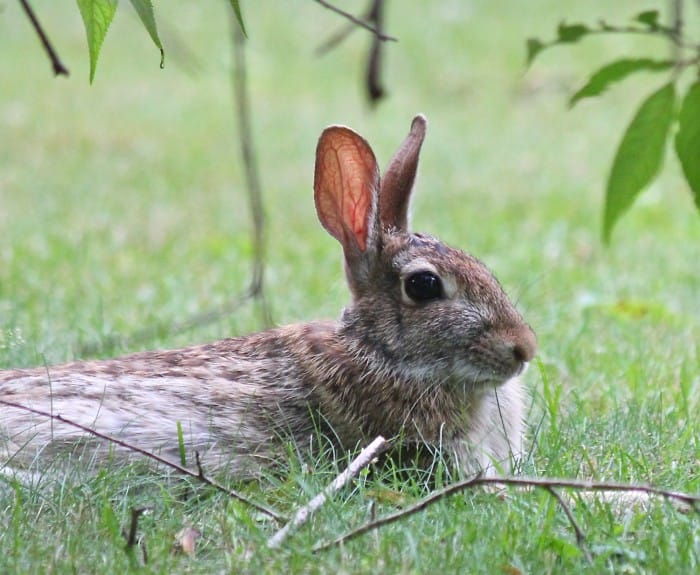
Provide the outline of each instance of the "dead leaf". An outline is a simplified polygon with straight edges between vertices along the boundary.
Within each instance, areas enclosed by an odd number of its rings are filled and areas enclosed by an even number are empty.
[[[180,551],[191,557],[195,557],[196,541],[201,535],[200,531],[192,527],[185,527],[175,535],[175,550]]]

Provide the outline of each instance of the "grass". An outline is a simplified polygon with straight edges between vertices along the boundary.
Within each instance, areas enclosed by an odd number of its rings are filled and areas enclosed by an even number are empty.
[[[414,211],[414,226],[479,255],[495,271],[537,332],[540,344],[539,362],[526,376],[533,397],[525,474],[639,482],[699,493],[700,279],[697,266],[700,222],[674,160],[617,227],[610,249],[600,245],[602,190],[615,147],[639,100],[663,79],[634,78],[597,100],[567,111],[566,100],[594,68],[617,55],[658,54],[664,46],[638,38],[601,38],[546,54],[526,73],[523,67],[525,38],[551,36],[559,20],[623,20],[644,8],[631,1],[571,3],[537,0],[524,11],[505,11],[495,3],[443,1],[423,13],[418,7],[390,5],[389,25],[401,42],[387,47],[386,82],[390,98],[370,112],[359,89],[368,38],[358,31],[336,51],[318,59],[312,52],[319,41],[343,24],[312,2],[297,2],[274,12],[252,2],[243,5],[250,38],[248,57],[269,235],[267,281],[276,323],[336,316],[346,299],[337,244],[317,225],[311,198],[314,141],[327,123],[348,123],[366,136],[384,164],[419,110],[430,120]],[[44,5],[39,13],[72,73],[70,80],[54,78],[17,5],[8,4],[0,15],[4,54],[0,126],[0,367],[60,362],[82,355],[80,350],[151,325],[168,326],[225,303],[248,284],[251,245],[231,97],[228,31],[223,5],[180,4],[158,15],[167,52],[165,70],[158,70],[159,56],[127,5],[121,6],[102,52],[94,87],[87,86],[87,51],[77,9]],[[0,484],[0,573],[126,572],[140,561],[125,552],[121,531],[134,507],[150,506],[138,527],[149,554],[145,572],[308,572],[629,573],[695,573],[700,562],[698,515],[682,515],[664,502],[618,514],[603,504],[579,505],[574,509],[594,558],[588,565],[563,512],[545,492],[516,493],[504,500],[486,492],[457,496],[340,548],[313,555],[312,545],[386,512],[426,494],[421,481],[383,475],[365,477],[337,497],[279,551],[268,551],[263,544],[275,527],[244,506],[199,485],[134,466],[109,466],[91,474],[76,465],[66,476],[48,470],[32,485]],[[311,463],[312,474],[294,466],[288,476],[239,487],[287,514],[320,490],[344,463]],[[145,348],[180,346],[260,329],[258,310],[250,304],[216,322],[179,334],[162,333],[145,343],[100,349],[102,357]],[[187,523],[202,531],[195,560],[171,552],[174,535]]]

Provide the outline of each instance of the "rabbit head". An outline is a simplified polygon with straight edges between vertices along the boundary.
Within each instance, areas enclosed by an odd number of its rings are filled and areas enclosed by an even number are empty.
[[[322,225],[342,244],[347,279],[353,302],[343,313],[341,328],[359,358],[369,355],[384,367],[388,377],[446,385],[467,393],[501,384],[518,375],[535,354],[536,342],[533,332],[510,302],[496,279],[480,261],[427,235],[410,232],[408,228],[408,206],[416,174],[420,150],[426,131],[426,119],[419,114],[413,120],[410,132],[392,159],[381,181],[375,156],[368,142],[347,127],[331,126],[322,133],[317,146],[314,188],[317,213]]]

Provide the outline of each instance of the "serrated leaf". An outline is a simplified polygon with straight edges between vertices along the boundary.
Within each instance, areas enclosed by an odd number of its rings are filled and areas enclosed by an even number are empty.
[[[160,66],[162,69],[164,66],[164,52],[162,44],[158,34],[153,7],[151,0],[130,0],[140,19],[150,36],[152,40],[160,52],[161,57]]]
[[[244,36],[247,37],[247,33],[245,27],[240,6],[239,0],[230,0],[230,3],[236,17],[238,23]]]
[[[696,206],[700,211],[700,80],[696,80],[690,87],[683,99],[680,110],[678,120],[679,128],[675,138],[675,149],[684,174],[693,194]]]
[[[570,25],[563,22],[558,26],[558,42],[563,43],[575,43],[590,32],[590,30],[586,25],[580,24],[572,24]]]
[[[97,62],[104,38],[111,23],[117,6],[117,0],[76,0],[85,27],[88,45],[90,61],[90,83],[93,83]]]
[[[526,43],[527,55],[527,66],[531,65],[536,57],[546,46],[543,42],[536,38],[529,38]]]
[[[659,10],[648,10],[642,12],[635,16],[634,20],[647,25],[650,29],[655,30],[659,28],[658,20],[659,16]]]
[[[592,75],[586,84],[575,93],[571,98],[569,104],[572,108],[580,99],[598,96],[613,84],[626,78],[633,73],[641,71],[660,71],[669,69],[673,66],[673,62],[669,61],[661,61],[646,58],[642,59],[621,59],[606,65],[601,68]]]
[[[666,141],[674,116],[675,92],[674,84],[670,82],[650,95],[641,105],[625,132],[616,153],[607,184],[603,226],[603,240],[608,243],[614,225],[635,200],[637,196],[654,178],[662,165]]]

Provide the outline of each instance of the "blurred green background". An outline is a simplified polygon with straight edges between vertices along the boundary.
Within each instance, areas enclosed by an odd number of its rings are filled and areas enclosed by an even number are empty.
[[[527,6],[445,0],[429,6],[389,3],[386,29],[400,41],[386,45],[384,80],[389,95],[374,110],[367,104],[362,85],[369,35],[359,29],[333,51],[320,57],[314,51],[346,22],[314,2],[244,3],[253,125],[267,218],[267,283],[275,323],[336,316],[346,300],[339,247],[316,223],[311,191],[315,142],[322,128],[331,123],[349,124],[370,141],[384,166],[418,111],[430,121],[413,210],[414,226],[476,254],[494,270],[539,335],[542,361],[555,369],[558,380],[600,398],[629,393],[629,386],[651,386],[650,379],[617,381],[629,370],[696,362],[700,284],[697,265],[700,222],[674,157],[617,228],[610,249],[599,242],[603,187],[616,146],[639,101],[664,78],[640,75],[569,112],[566,100],[598,66],[616,57],[635,55],[665,56],[665,43],[638,36],[599,37],[544,53],[528,71],[524,65],[526,37],[551,38],[560,20],[626,22],[641,9],[637,2],[530,2]],[[70,359],[113,335],[127,336],[150,326],[168,326],[224,304],[245,288],[250,276],[250,226],[232,97],[230,15],[227,3],[179,3],[155,9],[166,52],[166,68],[160,71],[158,54],[129,4],[120,6],[103,48],[94,85],[90,87],[84,32],[77,8],[56,3],[35,7],[72,76],[55,79],[35,35],[17,5],[6,3],[0,22],[4,54],[0,106],[0,313],[4,365],[26,365]],[[171,346],[253,331],[262,326],[254,305],[246,305],[216,322],[178,335],[167,332],[127,348]],[[360,13],[363,2],[346,2],[342,7]],[[105,347],[101,353],[109,356],[128,349]]]
[[[339,245],[317,223],[311,194],[316,139],[327,124],[343,122],[366,136],[384,166],[419,111],[430,120],[413,208],[413,226],[477,255],[493,269],[539,336],[539,359],[525,377],[533,396],[525,468],[527,474],[635,481],[698,492],[700,364],[700,219],[675,159],[669,156],[662,174],[617,226],[608,249],[600,243],[603,191],[614,151],[639,102],[666,78],[640,74],[599,98],[567,110],[568,98],[598,66],[623,56],[666,57],[665,42],[638,36],[605,36],[546,52],[526,71],[525,42],[528,37],[552,38],[560,21],[595,23],[600,17],[623,24],[645,8],[666,8],[666,3],[534,0],[526,3],[450,0],[428,3],[388,2],[387,32],[400,40],[386,45],[384,80],[389,96],[372,109],[361,88],[370,36],[359,29],[333,51],[319,58],[315,49],[346,22],[312,1],[243,2],[255,142],[262,179],[267,227],[266,284],[275,324],[337,316],[347,300]],[[157,20],[166,52],[165,70],[159,70],[159,56],[128,2],[121,3],[102,50],[94,85],[89,86],[86,39],[77,7],[71,2],[36,3],[35,9],[72,76],[57,79],[17,2],[4,2],[0,9],[0,367],[39,365],[95,355],[108,356],[138,349],[184,345],[255,331],[263,326],[256,305],[248,304],[207,324],[174,335],[166,328],[226,304],[247,287],[251,273],[250,225],[232,96],[230,8],[226,2],[155,2]],[[507,502],[456,500],[399,527],[366,554],[325,554],[316,568],[331,571],[432,571],[446,559],[456,572],[489,572],[515,565],[532,572],[583,572],[584,563],[566,520],[547,495],[524,495]],[[44,547],[60,524],[54,551],[58,567],[66,554],[95,566],[96,538],[106,517],[116,526],[107,564],[123,554],[117,519],[93,511],[105,508],[126,517],[132,501],[125,473],[96,480],[97,505],[80,489],[51,505],[57,516],[48,515],[40,498],[17,515],[12,498],[3,499],[4,517],[14,525],[14,546],[29,573],[44,560]],[[580,513],[601,554],[589,572],[610,568],[606,553],[643,572],[682,572],[698,563],[697,528],[667,507],[623,523],[598,507],[595,514]],[[170,541],[186,514],[196,525],[209,524],[202,573],[232,567],[254,538],[269,536],[270,525],[258,532],[213,498],[207,502],[169,500],[151,528],[161,529],[160,554],[171,562]],[[295,567],[284,566],[289,555],[261,554],[267,569],[309,569],[310,548],[319,536],[310,529],[302,538]],[[103,343],[156,326],[160,335],[114,347]],[[358,524],[366,514],[365,501],[349,498],[341,510]],[[304,490],[275,502],[290,510],[306,497]],[[338,507],[328,512],[336,535],[346,530]],[[362,12],[365,2],[338,2],[351,13]],[[689,12],[688,27],[697,31],[697,11]]]

